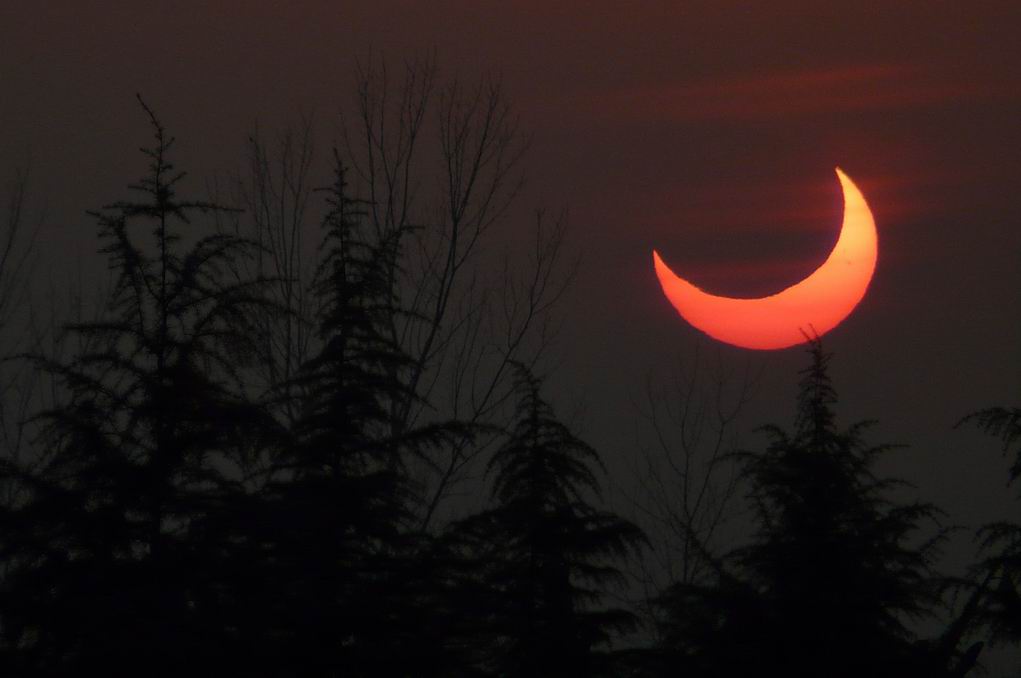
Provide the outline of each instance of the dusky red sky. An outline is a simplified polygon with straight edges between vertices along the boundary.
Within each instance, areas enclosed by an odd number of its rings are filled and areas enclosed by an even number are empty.
[[[133,95],[140,91],[179,139],[177,160],[199,187],[203,178],[239,166],[247,131],[257,122],[268,130],[303,112],[314,114],[326,142],[350,90],[355,59],[372,51],[395,62],[435,49],[443,74],[499,73],[531,142],[518,218],[537,206],[569,210],[573,241],[583,257],[566,309],[556,393],[583,404],[578,422],[612,464],[624,464],[633,441],[630,401],[646,375],[700,341],[725,363],[762,369],[764,399],[749,411],[749,426],[768,420],[788,423],[802,352],[753,353],[714,344],[683,323],[660,293],[650,261],[654,246],[677,273],[717,294],[755,296],[779,290],[807,275],[823,260],[836,239],[842,205],[832,167],[839,165],[859,184],[876,216],[880,256],[872,287],[857,310],[825,340],[836,355],[834,371],[843,421],[877,417],[876,440],[911,443],[890,465],[959,521],[971,527],[1016,509],[996,442],[951,427],[962,415],[978,407],[1019,402],[1021,379],[1021,3],[1009,1],[860,3],[776,2],[344,2],[196,1],[158,3],[55,1],[6,4],[0,14],[0,173],[31,159],[36,185],[45,197],[47,255],[66,262],[95,250],[94,227],[82,212],[119,197],[141,168],[137,150],[148,134]],[[960,564],[973,548],[966,540],[955,546]]]

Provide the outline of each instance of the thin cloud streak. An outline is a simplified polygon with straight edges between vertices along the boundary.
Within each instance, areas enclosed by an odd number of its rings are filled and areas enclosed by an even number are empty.
[[[942,74],[910,64],[868,65],[773,73],[708,82],[698,82],[670,85],[652,85],[594,93],[580,103],[587,109],[611,118],[689,121],[728,119],[748,121],[781,117],[906,109],[955,102],[1003,96],[1004,88],[993,83],[948,79]]]

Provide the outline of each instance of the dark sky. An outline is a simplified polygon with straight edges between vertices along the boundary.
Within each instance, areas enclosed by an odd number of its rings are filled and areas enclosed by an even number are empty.
[[[833,247],[840,221],[840,193],[832,168],[838,164],[859,184],[876,214],[880,256],[873,284],[858,309],[825,339],[832,352],[843,420],[878,418],[875,439],[912,444],[889,467],[918,484],[921,495],[942,505],[954,521],[970,526],[1001,517],[1014,505],[996,443],[951,427],[960,416],[980,406],[1020,402],[1021,264],[1021,2],[650,2],[642,3],[542,2],[96,2],[51,0],[45,3],[5,3],[0,19],[0,171],[31,160],[38,189],[47,199],[46,253],[57,263],[94,250],[93,225],[82,212],[123,196],[123,186],[141,170],[136,150],[149,134],[132,95],[142,92],[180,139],[179,160],[198,180],[239,164],[247,130],[257,121],[269,129],[308,111],[329,130],[351,87],[354,58],[370,48],[396,61],[435,48],[444,74],[499,73],[532,141],[521,213],[535,206],[569,209],[573,243],[584,257],[565,315],[556,393],[611,462],[623,463],[634,440],[629,402],[647,374],[690,352],[699,335],[676,315],[658,289],[649,254],[656,246],[675,271],[714,293],[749,297],[777,291],[810,273]],[[764,371],[759,398],[748,411],[748,424],[790,420],[796,370],[807,360],[800,349],[758,354],[702,340],[725,363]],[[956,545],[951,562],[965,563],[971,547],[966,538]]]

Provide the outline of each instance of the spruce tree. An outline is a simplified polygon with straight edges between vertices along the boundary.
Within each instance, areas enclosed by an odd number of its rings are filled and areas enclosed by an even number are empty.
[[[975,580],[982,583],[975,586],[975,594],[980,597],[976,615],[978,623],[988,629],[994,643],[1018,643],[1021,639],[1021,522],[1006,519],[983,526],[978,533],[981,545],[981,560],[975,568]],[[1013,455],[1013,462],[1009,471],[1008,484],[1015,485],[1021,473],[1021,407],[991,407],[969,414],[959,424],[967,423],[975,425],[1001,440],[1003,453]]]
[[[390,275],[397,263],[400,232],[377,234],[366,226],[363,203],[350,196],[344,165],[335,152],[334,183],[325,191],[329,208],[323,223],[322,256],[315,283],[320,350],[304,365],[286,391],[300,395],[290,439],[276,452],[259,510],[258,530],[254,534],[266,598],[261,613],[268,667],[279,660],[279,672],[298,664],[309,675],[372,676],[422,674],[430,669],[419,653],[426,651],[416,638],[431,631],[419,603],[425,584],[416,554],[422,540],[408,528],[414,494],[406,472],[409,458],[440,442],[451,427],[442,425],[393,433],[391,407],[409,397],[401,377],[411,361],[388,332],[397,312]]]
[[[34,355],[38,364],[55,375],[68,394],[62,405],[37,415],[45,425],[45,457],[33,468],[4,468],[30,490],[25,501],[2,516],[8,572],[1,591],[3,653],[16,674],[82,673],[176,675],[199,663],[215,669],[232,655],[232,633],[220,622],[224,617],[224,543],[204,537],[204,525],[218,522],[238,485],[229,465],[264,422],[260,410],[244,397],[241,370],[248,351],[247,313],[259,300],[259,282],[225,284],[223,274],[232,259],[249,254],[246,242],[224,234],[203,234],[193,218],[226,209],[218,205],[182,199],[176,192],[184,173],[175,171],[167,155],[174,143],[151,110],[145,107],[156,141],[142,152],[149,158],[148,173],[131,188],[139,199],[114,203],[93,214],[115,284],[103,319],[67,326],[86,348],[65,363]]]
[[[595,676],[605,665],[597,651],[618,632],[634,628],[636,618],[626,610],[604,607],[607,588],[623,576],[613,560],[639,548],[644,538],[638,527],[590,503],[599,497],[600,486],[594,470],[603,468],[597,452],[560,422],[540,394],[540,381],[518,363],[515,383],[518,400],[514,418],[506,439],[487,466],[493,482],[493,507],[460,523],[458,530],[475,547],[481,581],[489,592],[476,599],[477,642],[487,642],[492,652],[487,669],[506,676]]]
[[[928,615],[938,600],[932,564],[940,534],[926,541],[922,526],[936,517],[935,507],[921,502],[898,503],[891,494],[906,483],[875,476],[875,463],[891,446],[869,446],[862,437],[869,421],[838,430],[834,409],[836,394],[828,375],[829,358],[817,338],[809,344],[811,363],[802,373],[793,433],[776,426],[764,427],[771,441],[763,451],[736,455],[748,486],[755,531],[751,543],[719,560],[716,581],[706,586],[678,585],[662,601],[671,616],[664,633],[673,660],[701,675],[728,676],[756,670],[784,676],[875,676],[936,675],[922,645],[916,642],[910,623]]]

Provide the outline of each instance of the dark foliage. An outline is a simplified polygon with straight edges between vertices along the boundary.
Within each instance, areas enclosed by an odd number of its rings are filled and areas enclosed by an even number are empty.
[[[904,483],[875,477],[873,464],[890,446],[869,446],[862,440],[867,421],[840,432],[835,424],[836,395],[827,373],[829,358],[817,340],[810,344],[811,364],[802,374],[795,427],[791,434],[773,425],[764,429],[771,440],[764,451],[737,455],[747,481],[756,530],[752,543],[718,561],[716,581],[709,585],[678,585],[661,601],[671,616],[665,632],[667,653],[678,663],[700,675],[727,676],[763,671],[784,676],[926,676],[949,675],[925,645],[915,641],[909,622],[926,616],[939,600],[931,566],[941,532],[919,544],[921,528],[937,516],[934,507],[921,503],[900,504],[890,499],[891,491]]]
[[[393,426],[392,411],[411,396],[402,378],[412,363],[388,331],[398,313],[392,287],[392,272],[397,263],[400,229],[375,235],[366,226],[363,203],[350,197],[341,160],[335,154],[335,182],[326,192],[329,209],[324,220],[321,262],[312,291],[318,303],[318,330],[321,347],[281,389],[299,400],[290,409],[298,413],[288,439],[272,456],[258,500],[253,531],[246,537],[253,550],[253,581],[259,583],[258,642],[262,670],[285,673],[296,664],[315,675],[424,675],[448,666],[441,624],[436,623],[444,602],[442,559],[425,537],[409,529],[415,488],[407,476],[408,461],[466,431],[452,423],[413,429]]]
[[[994,642],[1003,643],[1015,643],[1021,640],[1021,524],[1015,521],[1003,520],[983,526],[978,532],[982,558],[975,570],[974,582],[969,585],[980,599],[976,615],[978,623],[989,631]],[[959,424],[972,424],[1001,440],[1004,454],[1013,454],[1013,462],[1009,471],[1009,484],[1015,484],[1021,472],[1021,409],[1001,407],[992,407],[969,414]]]
[[[505,441],[488,464],[492,475],[494,507],[461,523],[458,530],[478,554],[481,577],[492,598],[485,628],[493,653],[491,669],[498,675],[525,676],[594,676],[602,667],[597,648],[608,643],[616,632],[633,629],[636,619],[626,610],[603,607],[606,587],[623,579],[614,561],[638,548],[645,538],[635,525],[594,507],[589,501],[598,497],[599,485],[594,469],[603,468],[596,451],[556,419],[550,406],[540,397],[540,383],[523,365],[516,365],[518,401],[514,421]]]
[[[51,673],[136,670],[147,674],[174,673],[200,658],[215,663],[230,647],[230,632],[222,626],[222,551],[203,537],[204,526],[222,516],[235,495],[236,480],[227,467],[264,423],[259,410],[244,398],[238,371],[247,354],[246,317],[258,298],[258,283],[224,285],[221,274],[228,259],[247,256],[247,243],[227,235],[200,236],[186,249],[181,231],[195,215],[225,209],[217,205],[178,199],[175,188],[185,174],[175,172],[166,155],[174,142],[147,108],[155,135],[155,146],[142,150],[150,160],[148,175],[131,188],[142,196],[139,201],[117,202],[94,214],[116,285],[104,320],[68,326],[87,348],[66,363],[35,356],[40,368],[54,374],[67,390],[64,404],[38,415],[45,424],[44,457],[33,469],[8,466],[3,470],[29,490],[23,502],[3,513],[4,559],[9,568],[2,587],[4,657],[15,671]],[[145,226],[152,227],[149,247],[141,245]]]
[[[866,423],[838,429],[827,355],[815,339],[802,378],[793,430],[769,426],[764,450],[731,455],[742,471],[755,533],[747,544],[718,558],[694,535],[691,544],[709,575],[673,585],[655,603],[665,612],[656,647],[619,649],[621,636],[638,629],[638,619],[611,595],[625,586],[624,557],[642,557],[643,531],[602,507],[599,454],[556,417],[531,369],[513,359],[522,334],[502,348],[479,344],[453,360],[453,391],[477,382],[465,376],[495,354],[498,367],[464,422],[446,421],[424,394],[436,393],[433,363],[463,345],[451,337],[479,333],[484,318],[469,310],[466,327],[440,331],[461,246],[454,223],[439,256],[425,263],[440,277],[415,303],[401,303],[405,243],[415,243],[408,220],[372,217],[374,205],[352,197],[343,161],[335,152],[333,184],[326,189],[319,266],[311,286],[301,284],[302,325],[317,332],[280,374],[267,367],[266,332],[288,305],[269,301],[268,280],[242,276],[259,246],[209,226],[227,207],[178,197],[181,179],[167,158],[173,142],[147,107],[155,138],[146,175],[131,187],[138,199],[113,203],[92,214],[115,285],[100,319],[65,326],[79,349],[67,359],[28,355],[37,372],[58,384],[58,404],[36,413],[38,455],[0,459],[0,482],[7,498],[0,507],[0,671],[5,675],[531,676],[904,676],[962,678],[974,667],[983,643],[962,650],[963,639],[984,625],[999,641],[1021,639],[1021,526],[1006,522],[983,528],[984,554],[960,613],[935,640],[919,640],[913,622],[931,617],[944,589],[931,566],[944,531],[923,531],[938,515],[933,506],[894,500],[905,484],[876,475],[876,462],[891,447],[865,444]],[[443,525],[436,506],[471,469],[469,461],[494,449],[481,482],[491,485],[489,508]],[[996,407],[967,417],[1018,453],[1011,482],[1021,470],[1021,413]],[[527,316],[545,312],[545,274],[536,274]],[[473,128],[455,115],[447,123],[455,142]],[[427,327],[417,350],[408,350],[408,327]],[[493,396],[506,368],[514,372],[513,388]],[[431,317],[422,313],[423,298],[437,303]],[[473,237],[489,224],[482,210]],[[489,117],[504,110],[490,97]]]

